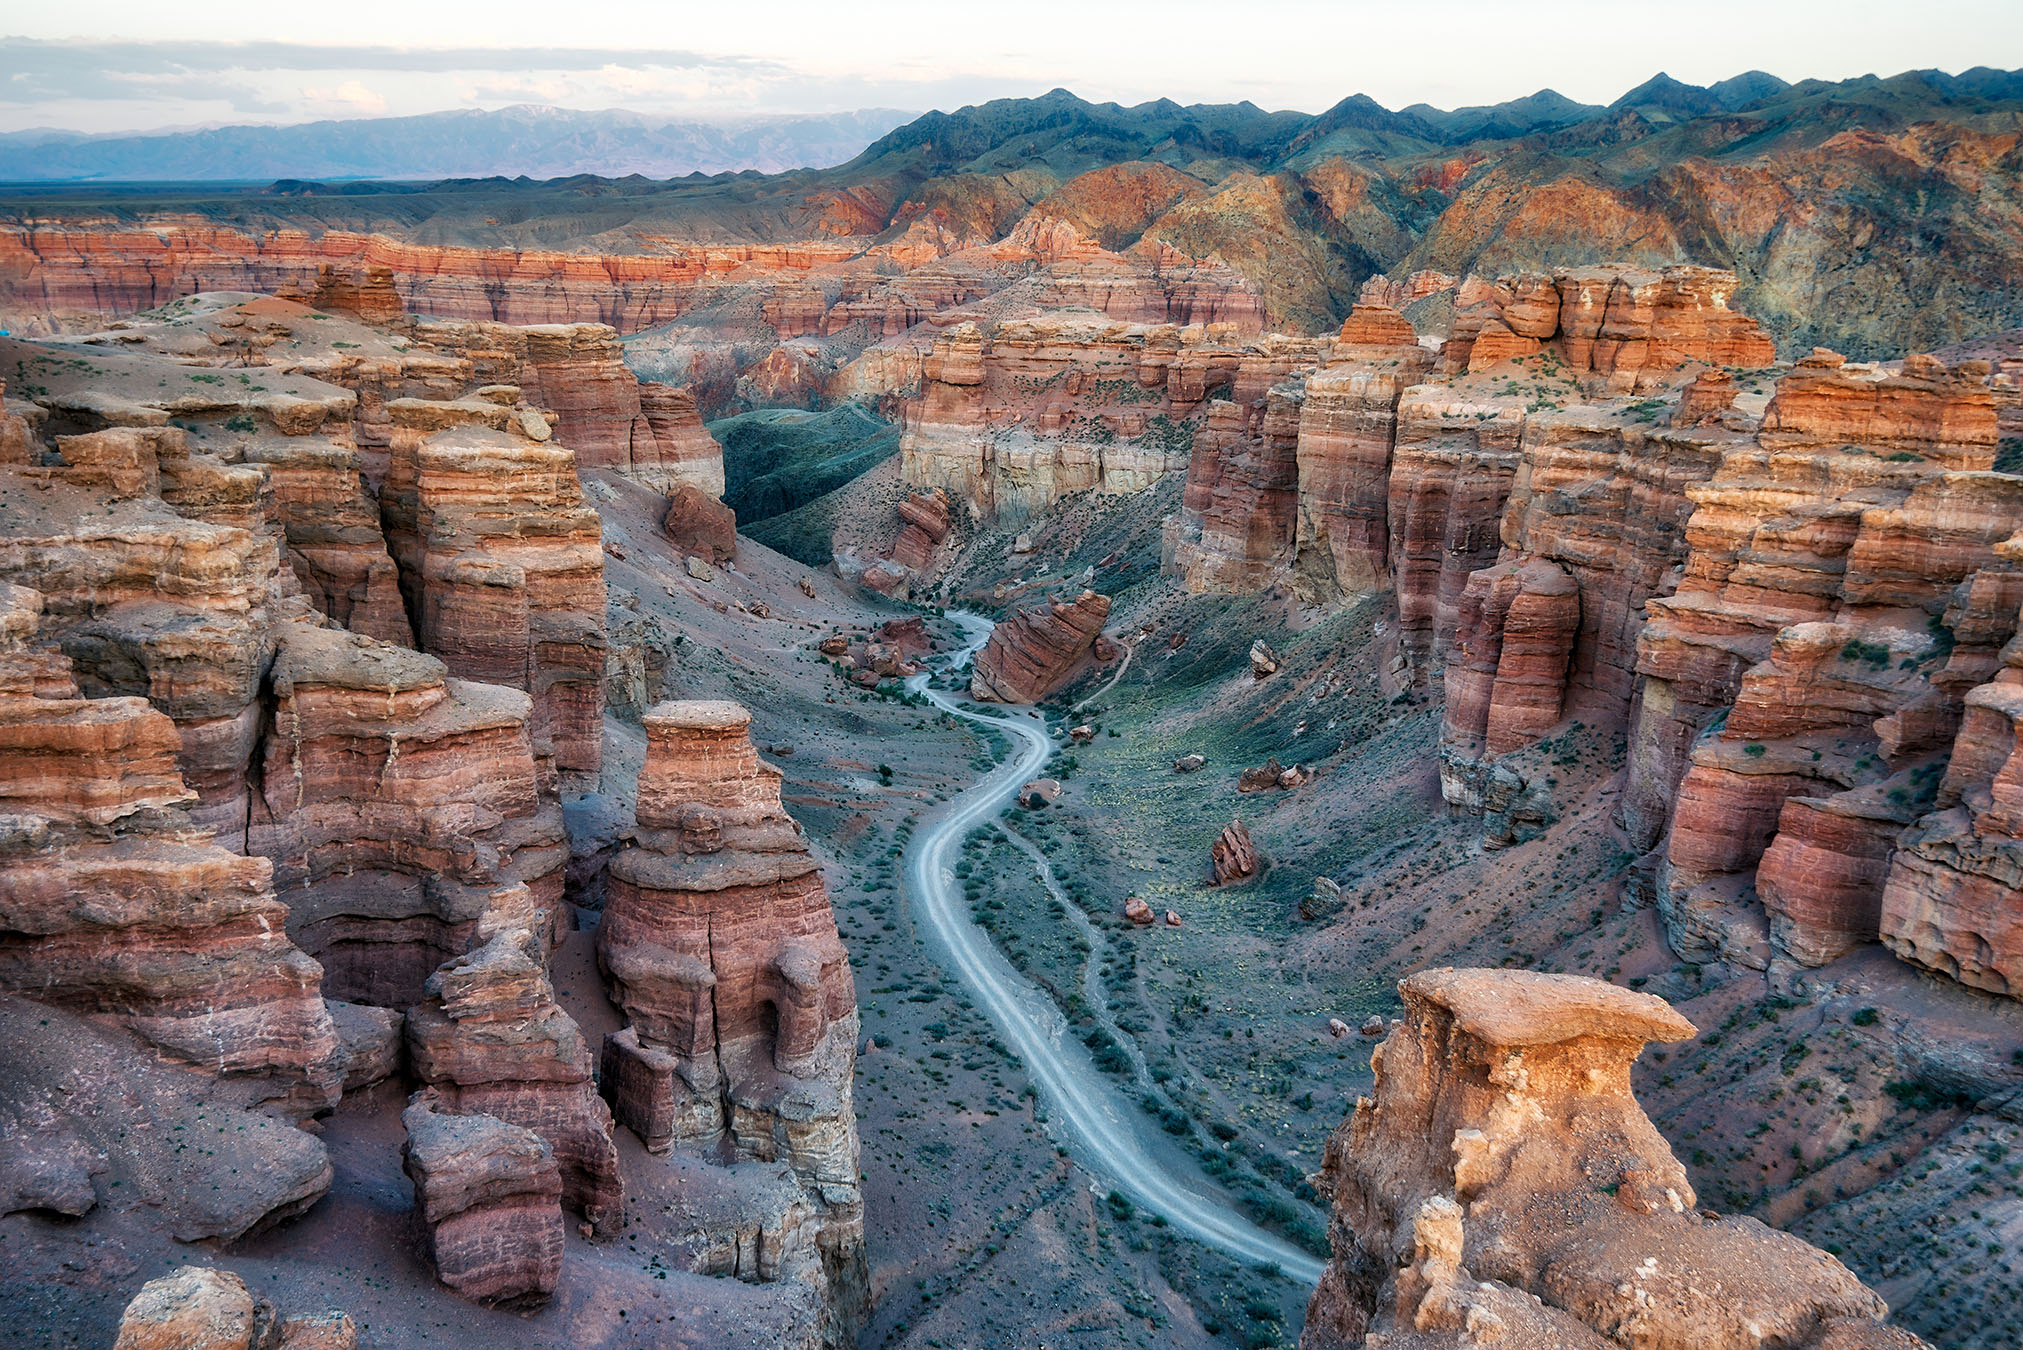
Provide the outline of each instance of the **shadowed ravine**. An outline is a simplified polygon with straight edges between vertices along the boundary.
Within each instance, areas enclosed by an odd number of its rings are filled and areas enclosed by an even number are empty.
[[[966,913],[953,873],[953,858],[967,834],[1002,811],[1022,784],[1034,776],[1055,747],[1036,714],[986,715],[967,712],[920,674],[906,683],[949,714],[1000,728],[1014,740],[1014,754],[974,786],[952,798],[945,813],[919,830],[906,852],[904,876],[916,913],[936,935],[955,972],[1018,1055],[1085,1168],[1195,1239],[1250,1263],[1275,1264],[1291,1278],[1317,1284],[1323,1264],[1307,1253],[1249,1222],[1227,1204],[1194,1190],[1146,1146],[1133,1110],[1065,1033],[1065,1019],[1049,998],[1016,972]],[[988,636],[990,624],[975,615],[951,614],[968,639],[951,664],[960,670]]]

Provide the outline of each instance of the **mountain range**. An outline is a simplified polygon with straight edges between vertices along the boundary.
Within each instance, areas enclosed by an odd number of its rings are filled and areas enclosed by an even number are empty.
[[[666,178],[751,170],[766,173],[839,164],[857,154],[868,142],[909,120],[913,113],[884,109],[710,120],[648,116],[621,110],[584,111],[520,104],[495,111],[461,110],[402,117],[332,120],[285,126],[243,125],[155,134],[94,135],[45,129],[0,135],[0,181],[261,181],[279,178],[412,180],[499,175],[548,178],[580,174]]]

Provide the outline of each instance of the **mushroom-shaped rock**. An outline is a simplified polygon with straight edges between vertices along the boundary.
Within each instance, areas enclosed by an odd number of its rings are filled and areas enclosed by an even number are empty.
[[[1374,1338],[1503,1326],[1511,1344],[1603,1348],[1622,1327],[1635,1325],[1637,1342],[1654,1346],[1884,1344],[1882,1339],[1831,1340],[1843,1318],[1882,1337],[1886,1305],[1832,1256],[1750,1218],[1706,1218],[1686,1175],[1631,1094],[1630,1067],[1646,1041],[1683,1041],[1695,1028],[1662,1000],[1593,979],[1520,971],[1434,969],[1400,982],[1406,1014],[1372,1056],[1376,1087],[1330,1140],[1317,1186],[1332,1198],[1331,1259],[1308,1307],[1304,1347],[1347,1347]]]

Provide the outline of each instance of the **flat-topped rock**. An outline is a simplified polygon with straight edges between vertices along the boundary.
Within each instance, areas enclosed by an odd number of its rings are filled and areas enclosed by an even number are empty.
[[[1660,998],[1584,977],[1530,971],[1438,968],[1413,974],[1400,982],[1401,995],[1447,1008],[1458,1029],[1491,1045],[1515,1047],[1550,1045],[1584,1037],[1667,1043],[1689,1039],[1698,1033],[1694,1025]]]

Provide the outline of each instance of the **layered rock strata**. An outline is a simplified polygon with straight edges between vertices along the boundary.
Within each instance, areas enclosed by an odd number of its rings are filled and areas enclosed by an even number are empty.
[[[1085,590],[1072,602],[1050,601],[1043,607],[1017,611],[996,625],[975,659],[971,685],[972,696],[982,700],[1021,704],[1037,702],[1069,680],[1096,648],[1112,604],[1108,596]]]
[[[1330,1140],[1317,1184],[1331,1202],[1331,1259],[1309,1305],[1302,1350],[1371,1345],[1457,1346],[1490,1343],[1595,1348],[1619,1344],[1828,1347],[1923,1344],[1883,1324],[1888,1307],[1832,1256],[1751,1219],[1704,1215],[1683,1168],[1634,1100],[1629,1068],[1645,1043],[1686,1040],[1695,1029],[1661,1000],[1589,979],[1514,971],[1439,969],[1403,980],[1404,1017],[1372,1056],[1377,1085]]]
[[[537,1132],[482,1113],[446,1112],[437,1093],[425,1090],[414,1095],[401,1118],[407,1135],[402,1162],[414,1188],[416,1216],[424,1231],[428,1255],[440,1282],[471,1301],[515,1307],[537,1307],[547,1302],[559,1283],[564,1247],[563,1185],[553,1149]]]
[[[663,702],[643,718],[648,744],[637,794],[638,829],[611,864],[596,952],[613,1000],[624,1012],[629,1026],[605,1039],[602,1078],[618,1119],[653,1150],[676,1148],[716,1157],[784,1163],[796,1179],[814,1216],[774,1264],[775,1278],[804,1280],[821,1290],[836,1340],[853,1335],[866,1303],[858,1145],[851,1103],[858,1019],[849,963],[830,910],[820,867],[780,800],[780,772],[759,758],[749,738],[749,714],[733,703]]]
[[[1335,590],[1352,595],[1383,589],[1391,576],[1389,491],[1399,402],[1406,389],[1423,381],[1435,361],[1432,352],[1420,346],[1411,327],[1394,309],[1359,303],[1345,323],[1326,362],[1306,380],[1298,443],[1298,549],[1314,557],[1313,567]]]
[[[452,679],[439,659],[349,633],[288,624],[270,678],[273,706],[247,842],[252,850],[274,860],[276,886],[289,906],[288,930],[324,967],[324,990],[329,996],[400,1009],[422,1000],[423,985],[440,964],[486,939],[486,924],[538,921],[544,934],[559,913],[568,845],[549,758],[534,749],[531,699],[516,689]],[[525,893],[524,913],[498,915],[499,895]]]
[[[461,677],[525,689],[534,699],[534,736],[568,782],[590,782],[600,768],[605,606],[600,518],[584,504],[573,453],[504,410],[415,403],[396,411],[396,426],[406,423],[410,434],[396,438],[382,502],[387,534],[421,645]]]
[[[1119,495],[1141,491],[1188,468],[1198,413],[1218,394],[1247,407],[1284,376],[1311,365],[1318,346],[1310,340],[1268,338],[1245,344],[1232,331],[1109,323],[1071,312],[990,325],[960,322],[938,335],[923,363],[921,393],[905,405],[901,479],[916,489],[940,488],[988,519],[1022,520],[1066,494],[1089,491]]]
[[[407,1012],[407,1049],[415,1078],[433,1089],[441,1110],[458,1115],[486,1115],[533,1132],[552,1151],[552,1164],[559,1172],[562,1204],[582,1214],[592,1229],[608,1236],[624,1224],[624,1198],[609,1112],[594,1083],[592,1053],[576,1024],[556,1003],[545,965],[545,944],[526,927],[502,927],[483,945],[445,963],[427,982],[427,1000]]]
[[[1676,370],[1689,363],[1735,368],[1763,368],[1776,360],[1775,346],[1755,321],[1727,306],[1738,285],[1734,273],[1689,264],[1653,269],[1616,264],[1500,276],[1493,284],[1471,280],[1462,286],[1453,333],[1441,355],[1448,370],[1482,370],[1502,361],[1550,351],[1581,377],[1613,392],[1630,393],[1671,384]]]
[[[285,934],[286,907],[275,898],[269,862],[222,849],[187,813],[196,801],[176,769],[177,732],[171,720],[139,697],[82,698],[60,651],[35,643],[39,596],[23,587],[0,586],[0,794],[8,822],[0,835],[0,988],[116,1021],[172,1059],[240,1085],[249,1099],[297,1116],[320,1112],[335,1101],[347,1064],[320,990],[320,967]]]

